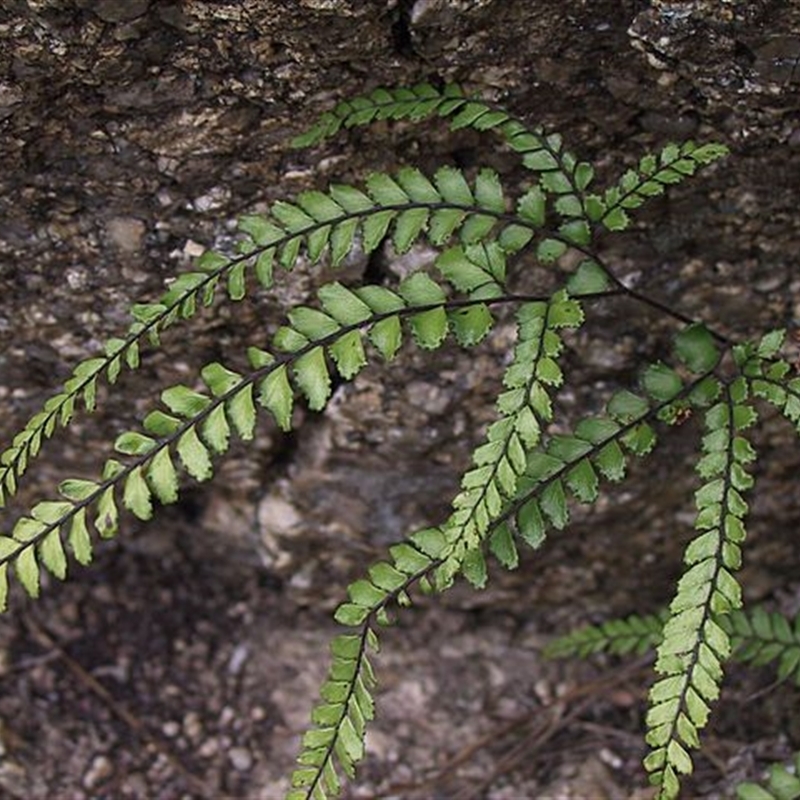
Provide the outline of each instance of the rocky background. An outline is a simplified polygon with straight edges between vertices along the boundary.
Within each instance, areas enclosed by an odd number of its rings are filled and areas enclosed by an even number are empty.
[[[339,100],[384,85],[453,80],[500,102],[523,119],[563,133],[569,145],[609,181],[648,149],[687,137],[727,142],[731,158],[648,206],[634,228],[603,243],[603,255],[626,282],[730,335],[747,335],[800,322],[800,273],[795,262],[800,178],[800,7],[777,0],[715,2],[487,0],[251,0],[220,2],[133,0],[5,0],[0,13],[0,438],[4,446],[80,360],[127,326],[129,304],[158,297],[167,281],[206,247],[232,248],[236,216],[307,188],[408,164],[495,167],[511,191],[527,178],[492,135],[451,134],[441,125],[382,124],[339,137],[311,153],[290,150],[289,139]],[[181,501],[146,527],[127,519],[119,539],[100,548],[97,562],[33,604],[17,592],[0,626],[0,788],[9,798],[280,798],[326,659],[329,615],[345,584],[409,528],[443,519],[471,448],[486,422],[512,327],[503,322],[477,352],[405,350],[390,369],[378,364],[338,391],[324,415],[301,413],[290,437],[263,422],[255,446],[234,448],[209,486],[187,486]],[[512,574],[496,574],[488,590],[424,602],[401,620],[380,661],[381,712],[354,797],[646,798],[640,790],[642,664],[607,662],[597,668],[544,663],[538,652],[548,635],[584,622],[665,604],[691,524],[691,452],[697,428],[692,420],[633,478]],[[7,519],[72,475],[94,476],[112,438],[146,414],[161,387],[193,378],[209,359],[241,366],[246,344],[265,342],[287,304],[303,300],[330,272],[302,268],[272,293],[254,292],[241,304],[220,303],[190,326],[178,328],[89,415],[55,438],[25,481]],[[797,447],[785,424],[769,419],[760,443],[763,454],[743,581],[748,600],[799,611]],[[760,693],[774,675],[734,673],[692,795],[723,796],[733,782],[800,747],[791,687]],[[638,306],[610,301],[593,307],[593,318],[566,354],[573,380],[559,400],[564,414],[575,417],[611,388],[634,383],[638,359],[665,356],[670,326]],[[421,246],[399,260],[389,251],[349,259],[344,278],[392,281],[433,256]],[[553,273],[529,269],[528,285],[552,286]]]

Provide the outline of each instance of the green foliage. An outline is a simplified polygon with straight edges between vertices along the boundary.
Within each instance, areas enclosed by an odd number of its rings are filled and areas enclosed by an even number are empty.
[[[766,611],[763,607],[757,606],[751,610],[736,610],[714,616],[715,621],[730,641],[731,659],[738,662],[761,666],[776,663],[778,680],[790,680],[800,687],[800,613],[790,620],[782,614]],[[618,655],[643,654],[656,649],[663,642],[664,626],[671,616],[666,609],[658,614],[643,616],[634,614],[624,619],[611,620],[599,625],[588,625],[555,639],[548,644],[543,653],[551,658],[586,657],[603,653]],[[800,764],[799,759],[790,772],[783,765],[775,764],[770,769],[766,788],[750,782],[737,785],[737,797],[743,800],[782,800],[786,798],[800,798],[800,782],[794,772]]]
[[[758,665],[776,661],[780,677],[800,680],[800,624],[763,611],[744,612],[736,572],[740,566],[755,453],[747,433],[758,420],[756,402],[767,401],[800,432],[800,380],[781,354],[785,333],[773,330],[756,341],[732,342],[710,327],[624,286],[595,248],[595,237],[627,228],[636,209],[726,154],[721,144],[668,143],[604,189],[593,189],[594,169],[567,150],[560,135],[535,128],[456,87],[421,84],[410,89],[377,89],[367,96],[345,100],[294,143],[313,146],[342,130],[375,122],[447,118],[452,129],[492,130],[525,168],[529,183],[510,192],[495,170],[442,167],[428,175],[411,166],[369,176],[363,186],[335,185],[274,203],[266,213],[242,216],[236,253],[206,252],[155,301],[133,305],[128,330],[75,367],[62,389],[47,400],[0,454],[0,507],[15,493],[31,464],[44,453],[44,444],[83,411],[95,411],[100,381],[113,387],[123,369],[136,370],[148,349],[161,347],[161,334],[172,326],[192,324],[200,308],[247,300],[255,289],[266,290],[299,263],[337,268],[357,247],[368,254],[388,244],[398,254],[424,239],[438,251],[433,265],[395,282],[362,286],[324,280],[311,300],[285,309],[285,318],[270,338],[248,346],[245,369],[216,362],[205,364],[194,380],[166,388],[135,428],[118,434],[97,478],[69,477],[58,485],[58,497],[35,503],[0,535],[0,606],[6,607],[9,570],[31,597],[40,594],[45,574],[64,579],[70,562],[91,563],[94,539],[114,536],[126,513],[147,521],[161,504],[175,503],[187,482],[209,480],[234,439],[253,440],[261,415],[284,432],[292,429],[298,402],[317,412],[325,410],[337,382],[353,380],[374,359],[391,364],[404,346],[435,350],[448,340],[472,348],[490,335],[496,318],[515,320],[516,341],[505,359],[494,412],[463,474],[447,520],[412,533],[348,587],[334,619],[348,630],[332,640],[331,663],[292,780],[289,800],[334,798],[364,755],[365,728],[375,715],[377,633],[419,592],[445,591],[461,576],[478,589],[489,581],[488,556],[512,570],[521,560],[520,544],[540,549],[550,531],[567,527],[574,504],[595,504],[606,482],[623,481],[631,458],[651,457],[659,436],[695,413],[706,421],[697,462],[695,536],[684,551],[684,570],[668,613],[649,617],[634,616],[576,632],[548,647],[550,655],[641,652],[657,646],[657,680],[651,691],[645,766],[662,800],[676,797],[720,689],[724,662],[731,657]],[[664,359],[639,365],[637,385],[621,387],[571,424],[559,414],[559,393],[569,381],[569,353],[592,318],[594,301],[615,296],[650,304],[674,323],[673,352]],[[550,268],[557,286],[531,296],[513,292],[510,281],[533,263]],[[743,797],[781,796],[793,790],[789,772],[774,769],[769,789],[745,788]]]
[[[742,783],[737,786],[736,793],[738,800],[798,800],[800,796],[800,752],[794,756],[794,761],[788,765],[774,764],[769,768],[766,781],[763,786],[755,783]]]
[[[548,302],[536,302],[523,304],[517,314],[517,344],[512,362],[504,374],[504,390],[497,399],[498,419],[489,426],[485,441],[473,454],[473,467],[462,476],[462,490],[453,501],[453,514],[444,526],[449,545],[447,557],[438,574],[438,581],[441,586],[448,584],[470,557],[474,559],[490,527],[516,496],[520,481],[528,471],[528,456],[540,442],[542,429],[553,417],[550,388],[560,386],[563,378],[557,359],[564,347],[558,331],[562,328],[576,328],[584,320],[580,303],[560,291]],[[530,499],[525,515],[516,515],[515,520],[523,539],[535,547],[541,542],[543,530],[539,522],[542,518],[535,499]],[[506,566],[515,566],[518,560],[513,540],[505,526],[493,531],[494,551]],[[555,480],[550,491],[546,511],[555,525],[566,512],[560,499],[564,494],[561,482]],[[485,582],[485,568],[473,568],[467,575],[479,587]]]
[[[343,634],[336,637],[331,644],[332,662],[328,675],[319,692],[324,701],[315,708],[312,717],[314,725],[303,737],[303,748],[298,760],[299,767],[294,773],[292,780],[293,789],[287,794],[287,800],[298,800],[305,797],[337,796],[342,788],[340,772],[352,779],[355,775],[355,764],[363,758],[366,724],[374,718],[375,708],[372,693],[376,680],[368,654],[369,649],[377,651],[379,642],[372,628],[366,626],[360,635]]]
[[[800,613],[791,620],[781,614],[767,612],[762,606],[733,611],[715,617],[717,623],[730,638],[732,661],[762,666],[777,662],[777,675],[780,680],[791,680],[800,687]],[[553,640],[546,646],[544,653],[550,658],[564,658],[576,656],[582,658],[603,653],[618,655],[643,654],[657,648],[663,640],[664,623],[669,619],[669,611],[665,610],[656,614],[642,616],[635,613],[624,619],[615,619],[596,625],[588,625]]]
[[[645,762],[653,783],[660,787],[659,798],[675,798],[679,791],[679,775],[691,773],[693,766],[688,750],[700,746],[698,733],[708,722],[711,703],[718,699],[724,663],[731,655],[730,636],[717,618],[741,607],[741,590],[732,573],[741,566],[741,545],[745,538],[744,518],[748,507],[741,493],[752,487],[753,481],[745,467],[755,458],[752,449],[741,434],[753,421],[752,406],[746,405],[747,385],[742,377],[723,387],[724,399],[707,410],[705,416],[705,435],[702,441],[703,457],[697,462],[697,471],[704,482],[695,494],[697,512],[695,527],[698,533],[686,549],[684,556],[686,570],[679,582],[664,629],[655,668],[661,676],[651,689],[647,741],[652,749]]]
[[[641,206],[652,197],[660,195],[671,185],[679,183],[695,173],[697,169],[718,159],[727,152],[724,146],[713,143],[699,146],[692,142],[685,142],[680,145],[670,143],[657,154],[646,154],[640,161],[637,168],[626,171],[616,185],[607,189],[602,196],[592,195],[586,199],[586,209],[591,221],[598,221],[610,231],[624,230],[630,223],[628,212]]]
[[[668,615],[666,611],[657,614],[643,616],[634,614],[624,619],[614,619],[596,626],[588,625],[553,640],[545,647],[544,653],[548,658],[587,657],[602,653],[608,653],[616,655],[643,654],[652,650],[662,641],[663,626]]]

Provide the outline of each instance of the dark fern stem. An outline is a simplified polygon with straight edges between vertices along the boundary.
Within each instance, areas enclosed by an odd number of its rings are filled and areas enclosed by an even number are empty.
[[[209,306],[224,292],[230,302],[244,302],[255,287],[268,290],[300,260],[339,266],[357,245],[368,254],[369,266],[362,285],[353,287],[334,280],[322,284],[312,302],[285,309],[286,319],[265,347],[249,346],[244,372],[212,361],[199,371],[203,389],[181,384],[166,388],[138,428],[118,436],[96,479],[74,478],[60,482],[57,498],[39,501],[0,535],[0,604],[5,608],[10,568],[30,596],[39,595],[41,568],[62,580],[70,556],[83,565],[93,560],[93,538],[115,536],[124,509],[147,521],[158,504],[175,503],[187,481],[212,478],[215,458],[227,452],[232,436],[252,440],[259,408],[290,436],[297,402],[322,411],[338,383],[353,380],[372,358],[391,362],[405,342],[430,351],[452,338],[462,347],[474,347],[490,333],[500,306],[515,310],[516,339],[496,400],[495,419],[474,451],[445,522],[412,532],[348,587],[334,618],[346,629],[331,642],[331,665],[303,741],[288,800],[323,800],[337,796],[364,754],[365,730],[375,714],[373,665],[381,629],[419,592],[444,592],[461,576],[478,589],[488,581],[487,556],[513,570],[521,547],[540,548],[551,530],[569,525],[571,503],[596,503],[605,482],[623,481],[632,458],[649,458],[658,439],[692,413],[703,417],[704,427],[697,457],[696,534],[683,555],[685,568],[668,611],[653,617],[636,616],[574,633],[551,646],[554,654],[584,656],[604,650],[622,654],[657,648],[656,681],[650,693],[645,768],[661,799],[676,798],[716,699],[727,659],[779,663],[779,675],[799,680],[800,624],[763,612],[744,613],[736,573],[741,563],[755,452],[749,440],[762,402],[772,405],[796,428],[800,427],[800,380],[782,353],[785,331],[774,330],[753,341],[734,341],[704,322],[624,284],[595,250],[598,237],[627,229],[638,207],[727,155],[724,145],[684,142],[650,153],[603,190],[594,189],[594,169],[567,150],[560,135],[528,126],[496,105],[465,95],[457,86],[422,84],[411,88],[383,89],[341,103],[294,143],[310,147],[344,130],[382,120],[447,119],[451,128],[493,131],[531,174],[527,188],[511,196],[495,171],[441,167],[431,177],[412,167],[369,176],[364,187],[336,185],[273,204],[267,214],[241,217],[239,252],[232,257],[208,250],[154,302],[135,304],[129,330],[105,343],[101,354],[82,361],[0,454],[0,508],[43,454],[43,443],[72,422],[80,406],[92,413],[101,381],[112,388],[122,370],[137,370],[143,345],[156,349],[166,328],[191,324],[200,306]],[[554,398],[569,378],[563,365],[564,333],[580,329],[598,299],[624,297],[669,319],[675,328],[668,360],[638,365],[639,384],[615,392],[600,410],[571,425],[558,418]],[[509,290],[509,279],[530,264],[553,265],[567,253],[577,266],[552,290],[523,295]],[[402,254],[421,239],[439,251],[433,266],[392,283],[380,261],[385,242]],[[770,785],[778,792],[790,773],[776,767]],[[396,26],[398,48],[408,46],[401,19]],[[741,797],[772,796],[746,785]]]

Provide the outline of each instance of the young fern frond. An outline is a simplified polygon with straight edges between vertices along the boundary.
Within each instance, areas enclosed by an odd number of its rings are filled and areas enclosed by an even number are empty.
[[[741,493],[754,485],[746,467],[755,457],[754,451],[741,433],[756,421],[756,412],[748,402],[747,382],[741,376],[723,388],[723,398],[705,413],[706,434],[703,438],[703,456],[697,464],[697,472],[705,482],[696,493],[697,516],[695,526],[699,534],[686,549],[684,561],[688,569],[679,582],[659,648],[655,669],[662,676],[651,689],[646,739],[652,750],[644,762],[652,783],[659,787],[659,799],[669,800],[678,796],[680,785],[679,775],[690,774],[693,768],[688,749],[699,747],[698,731],[707,723],[711,703],[718,698],[723,664],[731,654],[730,635],[718,622],[719,616],[741,607],[741,590],[732,573],[741,566],[741,545],[745,537],[744,518],[748,509]]]

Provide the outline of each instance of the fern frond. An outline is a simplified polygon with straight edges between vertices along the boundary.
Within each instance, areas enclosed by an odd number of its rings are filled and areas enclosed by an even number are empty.
[[[266,409],[281,429],[291,430],[296,401],[321,411],[331,399],[335,374],[351,381],[376,353],[391,362],[409,334],[420,348],[438,349],[450,333],[465,347],[484,339],[493,324],[493,305],[517,302],[517,341],[497,403],[497,417],[476,449],[444,526],[418,530],[349,586],[334,620],[350,629],[332,642],[332,662],[292,779],[289,800],[327,800],[337,795],[364,754],[366,726],[374,714],[372,653],[378,650],[377,628],[389,624],[389,610],[411,604],[410,591],[448,588],[458,573],[479,588],[487,581],[486,550],[509,569],[518,564],[518,540],[538,548],[548,529],[567,526],[572,502],[591,504],[598,499],[601,480],[620,481],[632,456],[647,456],[656,444],[656,422],[676,423],[701,408],[707,423],[697,470],[703,482],[695,497],[697,534],[684,555],[686,568],[668,615],[608,622],[553,643],[549,653],[640,652],[658,643],[658,679],[650,694],[647,770],[662,800],[675,798],[720,686],[723,661],[731,656],[757,664],[777,661],[780,675],[800,682],[800,624],[759,610],[745,616],[734,572],[740,565],[753,449],[743,433],[757,418],[750,398],[765,398],[800,430],[800,381],[779,356],[784,334],[775,330],[757,342],[737,346],[660,301],[625,287],[589,248],[597,232],[627,228],[630,211],[728,152],[722,145],[683,143],[644,157],[604,193],[592,194],[594,168],[568,152],[560,135],[529,127],[502,109],[464,94],[458,87],[421,84],[411,89],[382,89],[342,103],[294,142],[301,147],[317,143],[341,130],[382,120],[446,119],[452,129],[494,130],[533,176],[518,196],[507,196],[495,171],[483,169],[468,178],[461,170],[443,167],[430,176],[412,167],[371,175],[362,188],[340,185],[299,195],[239,220],[240,243],[234,256],[209,251],[175,279],[156,302],[135,304],[127,332],[75,367],[63,390],[47,401],[0,455],[0,508],[56,429],[68,426],[79,406],[94,411],[100,380],[113,384],[123,369],[137,369],[143,344],[159,345],[160,334],[224,294],[238,302],[254,287],[272,288],[275,268],[292,270],[299,261],[340,265],[355,248],[370,254],[387,242],[400,254],[424,237],[440,251],[431,274],[418,270],[393,288],[374,285],[350,288],[334,281],[321,287],[315,301],[293,307],[266,346],[248,348],[249,367],[239,372],[215,361],[202,367],[197,384],[167,387],[140,427],[119,435],[98,479],[70,478],[58,485],[59,497],[34,504],[0,539],[0,608],[6,606],[9,564],[30,596],[39,594],[43,570],[62,580],[68,570],[68,551],[82,565],[92,561],[93,538],[116,535],[122,510],[146,521],[156,505],[176,502],[183,475],[205,482],[234,437],[252,440],[259,408]],[[652,363],[641,373],[638,392],[617,391],[600,414],[584,417],[571,429],[554,428],[553,393],[562,383],[563,331],[583,324],[583,300],[612,292],[646,304],[685,325],[674,339],[677,364]],[[542,264],[552,264],[569,250],[584,258],[563,289],[546,298],[513,296],[506,291],[507,256],[526,252]],[[738,378],[721,378],[719,341],[732,351]],[[772,788],[790,795],[798,787],[776,770]]]
[[[480,131],[497,129],[513,149],[522,154],[525,165],[536,172],[549,172],[561,170],[560,156],[563,150],[563,142],[557,134],[546,136],[542,130],[532,131],[508,112],[478,98],[466,96],[457,84],[447,84],[440,90],[427,83],[421,83],[411,88],[378,88],[369,94],[340,102],[332,111],[324,113],[312,128],[292,139],[292,146],[300,148],[314,146],[335,135],[343,128],[348,129],[367,125],[383,120],[419,122],[434,115],[450,119],[451,131],[470,127]],[[585,187],[592,178],[585,164],[577,181]],[[566,153],[567,160],[572,159],[571,167],[575,166],[575,159]]]
[[[626,211],[641,206],[648,198],[662,194],[668,186],[681,182],[702,167],[726,155],[729,150],[723,145],[712,143],[698,146],[693,142],[666,145],[658,155],[648,154],[641,159],[637,169],[628,170],[616,185],[607,189],[603,195],[586,195],[594,176],[592,165],[579,160],[564,148],[560,134],[549,134],[540,128],[530,129],[507,112],[479,99],[466,97],[458,86],[449,83],[440,91],[424,82],[412,88],[389,89],[380,87],[368,95],[341,102],[334,110],[323,115],[312,129],[292,140],[295,147],[313,146],[346,128],[367,125],[380,119],[419,121],[431,116],[452,117],[451,130],[469,127],[482,131],[495,129],[513,150],[521,155],[523,163],[527,168],[541,175],[536,191],[555,195],[554,211],[565,220],[559,228],[560,236],[574,244],[587,245],[590,238],[589,224],[599,222],[610,230],[623,230],[630,223]]]
[[[745,470],[755,455],[741,433],[755,421],[755,412],[747,402],[747,384],[741,377],[725,388],[725,398],[705,413],[706,434],[703,439],[703,456],[697,464],[697,472],[705,482],[695,494],[697,510],[695,526],[699,534],[686,549],[684,561],[688,569],[680,580],[658,652],[656,671],[662,676],[651,689],[646,739],[652,750],[645,760],[651,783],[659,787],[659,799],[670,800],[678,795],[680,783],[679,775],[689,774],[693,767],[688,750],[699,747],[698,731],[706,725],[712,702],[718,698],[723,662],[731,656],[730,634],[718,623],[718,617],[741,607],[741,591],[732,573],[741,565],[741,542],[745,539],[744,517],[748,508],[741,493],[752,487],[753,479]]]
[[[786,361],[778,357],[785,340],[785,329],[776,329],[764,335],[758,343],[745,343],[734,348],[734,356],[738,365],[749,381],[753,394],[769,402],[800,432],[800,377],[796,377],[796,368]]]
[[[393,178],[376,173],[368,181],[366,194],[351,186],[333,186],[327,194],[314,191],[302,193],[295,203],[276,202],[268,215],[242,217],[238,228],[248,237],[241,245],[242,253],[232,259],[209,250],[195,262],[195,270],[179,275],[157,302],[132,305],[133,321],[125,338],[111,338],[104,344],[105,356],[89,358],[77,365],[62,391],[48,399],[0,455],[0,508],[6,495],[13,495],[30,462],[39,454],[42,442],[71,421],[78,401],[82,399],[87,411],[95,410],[97,383],[102,377],[114,384],[122,368],[138,368],[140,347],[145,340],[157,346],[160,334],[179,320],[194,317],[199,306],[212,304],[218,287],[224,282],[230,299],[238,302],[247,295],[247,269],[253,271],[260,287],[272,287],[274,261],[291,270],[304,246],[309,260],[316,264],[328,251],[335,266],[354,248],[358,234],[367,253],[378,247],[389,230],[396,250],[403,253],[423,233],[440,246],[456,233],[467,249],[485,240],[496,225],[507,219],[505,199],[496,173],[482,169],[472,186],[457,169],[443,168],[436,172],[432,182],[417,169],[405,168]],[[525,220],[504,227],[503,246],[509,251],[525,246],[534,234],[533,225]]]
[[[633,614],[624,619],[613,619],[598,625],[588,625],[577,629],[548,643],[542,651],[547,658],[557,659],[576,656],[584,659],[596,654],[605,653],[620,655],[636,654],[641,655],[653,649],[662,641],[664,624],[669,615],[666,609],[658,614],[644,615]]]
[[[800,614],[791,620],[779,613],[768,612],[759,605],[751,610],[735,610],[715,617],[717,624],[729,635],[731,643],[731,660],[761,666],[777,661],[779,680],[790,679],[800,686]],[[563,658],[574,656],[584,658],[601,653],[624,655],[632,652],[642,654],[657,647],[663,639],[663,627],[670,615],[666,609],[656,614],[642,616],[634,614],[624,619],[613,619],[598,625],[586,625],[555,639],[544,648],[544,654],[550,658]]]
[[[768,612],[761,607],[756,607],[749,613],[740,611],[720,618],[719,623],[731,637],[733,651],[732,658],[737,661],[761,666],[777,661],[777,673],[780,680],[791,679],[795,684],[800,685],[800,613],[791,621],[780,613]]]
[[[750,782],[739,783],[735,788],[737,800],[798,800],[800,796],[800,753],[796,753],[793,761],[786,765],[777,763],[769,767],[765,781],[761,784]]]
[[[579,302],[561,290],[548,302],[527,303],[517,313],[517,341],[512,362],[502,379],[506,390],[499,396],[497,406],[499,417],[488,429],[485,442],[473,452],[473,467],[462,476],[462,490],[453,501],[453,512],[445,526],[452,550],[438,578],[446,584],[466,563],[468,553],[477,551],[492,522],[502,511],[508,500],[516,495],[519,479],[527,469],[527,454],[540,442],[542,425],[552,421],[552,407],[549,390],[561,384],[563,377],[557,359],[563,348],[559,328],[576,328],[583,322],[583,312]],[[478,586],[485,582],[485,570],[477,559],[473,569],[465,569],[465,575]],[[509,537],[504,529],[497,537]]]
[[[323,114],[312,128],[292,140],[294,147],[313,146],[336,134],[343,128],[350,129],[382,120],[406,120],[417,122],[435,115],[450,119],[450,130],[470,128],[480,131],[494,130],[499,133],[512,150],[520,154],[524,166],[541,175],[541,190],[559,195],[554,210],[569,220],[563,227],[562,234],[572,240],[583,239],[585,224],[575,223],[574,218],[588,219],[584,202],[585,191],[593,180],[594,172],[590,164],[578,161],[564,146],[562,136],[545,132],[542,128],[530,129],[507,111],[477,98],[465,96],[461,88],[454,84],[446,84],[440,91],[426,82],[410,88],[378,88],[368,95],[342,101],[330,112]]]
[[[728,154],[728,147],[715,143],[698,145],[690,140],[679,144],[668,144],[657,154],[646,154],[639,162],[637,168],[627,170],[616,184],[608,188],[602,196],[592,195],[586,198],[585,209],[590,219],[601,224],[609,230],[616,231],[626,229],[631,222],[627,211],[640,207],[650,198],[663,194],[669,186],[679,183],[695,173],[699,168],[710,164]]]
[[[0,508],[4,507],[6,497],[16,494],[19,482],[34,459],[39,455],[44,441],[52,437],[58,427],[67,427],[70,423],[81,400],[86,410],[90,412],[95,410],[98,381],[104,376],[110,384],[115,382],[123,366],[133,370],[139,367],[139,350],[142,339],[156,335],[156,326],[134,307],[135,322],[131,325],[126,338],[111,338],[104,344],[105,355],[89,358],[79,363],[73,370],[72,375],[65,383],[62,390],[45,401],[41,410],[34,414],[14,437],[10,446],[0,453]]]
[[[328,677],[321,690],[322,702],[312,710],[312,727],[304,734],[302,751],[298,759],[299,766],[292,776],[292,788],[286,800],[324,800],[338,796],[342,786],[336,765],[349,778],[353,778],[355,765],[363,756],[366,725],[373,717],[374,705],[370,693],[375,681],[367,651],[368,647],[377,651],[377,637],[374,630],[375,624],[388,624],[387,608],[390,604],[409,605],[409,589],[416,583],[428,584],[428,577],[438,565],[446,546],[445,537],[439,529],[433,528],[417,531],[407,541],[390,547],[391,560],[373,564],[365,578],[356,581],[347,588],[348,601],[337,608],[335,618],[342,625],[361,628],[360,633],[337,636],[332,646],[333,658]]]
[[[129,430],[118,437],[113,447],[128,463],[108,459],[100,482],[69,478],[58,487],[63,500],[42,502],[15,523],[10,536],[0,536],[0,610],[5,609],[7,594],[7,564],[14,563],[21,583],[32,596],[39,593],[39,560],[56,577],[63,578],[66,571],[62,537],[66,539],[77,561],[86,564],[92,559],[90,528],[86,513],[94,508],[93,528],[102,537],[114,536],[118,527],[120,493],[123,507],[144,521],[152,516],[154,498],[163,504],[177,501],[179,483],[176,462],[196,481],[205,481],[213,475],[213,457],[226,452],[233,432],[246,442],[254,436],[257,405],[267,409],[282,430],[290,430],[296,393],[303,396],[312,410],[322,410],[331,395],[331,363],[345,379],[352,379],[367,363],[365,342],[369,342],[381,356],[390,361],[401,346],[405,324],[420,347],[439,348],[452,326],[460,343],[470,344],[481,339],[493,322],[486,303],[480,300],[448,300],[439,283],[420,271],[403,280],[395,291],[372,285],[349,289],[334,281],[319,289],[320,309],[300,305],[288,313],[288,324],[275,331],[270,351],[252,347],[247,351],[251,369],[245,376],[218,363],[207,364],[200,373],[206,390],[176,384],[161,393],[162,408],[151,411],[144,419],[142,432]]]
[[[298,758],[298,766],[292,776],[292,789],[286,794],[286,800],[322,800],[339,796],[342,784],[340,773],[351,779],[355,774],[355,764],[363,758],[366,725],[374,716],[374,703],[372,692],[376,682],[367,650],[378,651],[378,639],[373,629],[366,624],[360,634],[342,634],[334,638],[331,644],[332,662],[327,678],[320,690],[323,702],[315,707],[311,718],[316,725],[305,733],[302,743],[302,751]]]

